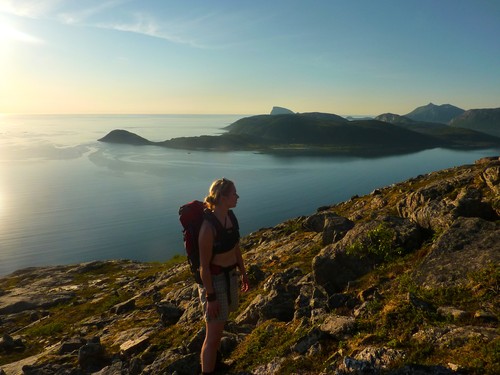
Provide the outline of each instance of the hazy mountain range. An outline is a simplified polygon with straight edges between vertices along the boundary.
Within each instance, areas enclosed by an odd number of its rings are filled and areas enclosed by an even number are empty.
[[[382,114],[372,119],[352,120],[334,114],[314,112],[308,113],[295,113],[283,107],[273,107],[271,114],[251,116],[240,119],[225,128],[227,132],[221,135],[175,138],[161,142],[152,142],[137,135],[124,130],[114,130],[99,141],[143,145],[155,145],[172,148],[192,150],[217,150],[221,151],[248,150],[270,153],[293,154],[324,154],[375,155],[403,153],[438,147],[449,148],[474,149],[500,147],[500,108],[464,110],[449,104],[437,105],[430,103],[402,116],[397,114],[388,113]]]

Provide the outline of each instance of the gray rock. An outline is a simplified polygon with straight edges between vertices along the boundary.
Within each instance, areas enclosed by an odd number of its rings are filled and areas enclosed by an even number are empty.
[[[184,311],[174,304],[169,302],[162,301],[156,304],[156,309],[159,314],[164,325],[167,326],[177,323],[180,318],[184,312]]]
[[[388,368],[392,364],[404,358],[404,352],[388,348],[379,348],[369,347],[364,349],[353,358],[349,357],[344,357],[344,365],[346,370],[364,374],[367,373],[377,373]]]
[[[120,345],[120,354],[124,357],[129,357],[134,354],[135,354],[144,349],[147,345],[149,341],[149,335],[143,335],[139,337],[131,340],[129,340]]]
[[[252,371],[252,375],[274,375],[279,374],[283,363],[285,360],[285,358],[274,358],[272,361],[266,364],[262,365],[259,366]]]
[[[294,320],[298,320],[302,318],[311,318],[311,311],[319,309],[325,311],[328,309],[328,296],[326,292],[322,287],[317,285],[312,281],[299,284],[300,288],[299,294],[295,301],[294,306]]]
[[[455,287],[465,284],[469,273],[480,269],[489,263],[500,264],[500,223],[491,222],[478,218],[458,218],[439,238],[433,245],[431,250],[414,272],[414,277],[417,282],[428,287]]]
[[[180,375],[198,375],[200,367],[199,357],[199,353],[194,353],[185,355],[173,350],[168,350],[161,353],[154,361],[154,362],[144,368],[142,374],[146,375],[165,374],[171,374],[176,373]]]
[[[303,225],[306,230],[311,230],[318,233],[322,232],[322,241],[323,245],[331,244],[342,239],[348,231],[354,227],[354,222],[344,217],[342,217],[332,212],[320,212],[305,219]]]
[[[354,328],[355,322],[355,318],[346,316],[334,315],[328,315],[324,321],[320,326],[319,329],[323,332],[335,337],[339,337],[339,338],[348,333]]]
[[[111,309],[112,312],[116,314],[123,314],[134,310],[135,308],[135,298],[133,298],[116,305]]]
[[[462,372],[458,372],[449,368],[443,366],[439,366],[411,364],[412,365],[406,365],[399,369],[393,370],[389,372],[389,375],[445,375],[462,374]]]
[[[266,303],[265,298],[262,294],[258,294],[247,307],[245,310],[236,317],[235,322],[238,324],[246,324],[255,325],[259,322],[261,315],[261,307]]]
[[[2,338],[0,338],[0,352],[9,352],[17,350],[22,350],[26,347],[25,346],[24,342],[19,338],[14,338],[8,334],[3,334]]]
[[[485,169],[483,173],[482,172],[482,177],[486,183],[489,188],[496,194],[500,194],[500,166],[496,165]]]
[[[84,345],[88,342],[84,339],[79,337],[75,337],[68,340],[63,341],[60,346],[58,352],[60,355],[65,354],[71,353],[78,350]]]
[[[320,339],[324,336],[323,332],[317,328],[313,328],[312,330],[302,337],[292,346],[291,350],[298,353],[302,355],[306,353],[314,346],[318,344]]]
[[[98,338],[94,338],[91,342],[88,342],[83,346],[79,349],[78,358],[78,362],[82,370],[89,372],[93,372],[100,371],[106,364],[105,351]]]
[[[122,361],[117,361],[108,366],[105,367],[99,371],[93,373],[93,375],[122,375],[123,373],[122,369],[123,365]]]
[[[471,315],[469,312],[450,306],[440,306],[442,307],[438,307],[437,311],[440,315],[453,318],[453,320],[458,321],[463,321],[471,317]]]
[[[444,349],[457,348],[465,345],[470,341],[482,341],[485,345],[498,338],[495,328],[472,326],[461,326],[447,325],[449,326],[437,327],[431,327],[418,331],[413,335],[413,339],[421,343],[431,344]]]
[[[483,310],[479,310],[474,313],[474,320],[489,323],[494,322],[498,322],[498,317],[492,312]]]

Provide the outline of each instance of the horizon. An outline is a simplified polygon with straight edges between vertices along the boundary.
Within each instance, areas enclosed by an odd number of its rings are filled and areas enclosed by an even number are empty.
[[[0,117],[3,116],[253,116],[269,114],[271,112],[269,109],[268,113],[103,113],[27,113],[0,113]],[[450,103],[437,104],[433,103],[428,103],[427,105],[417,106],[407,113],[403,114],[390,111],[377,114],[342,114],[327,112],[321,112],[340,116],[346,118],[350,117],[354,118],[375,117],[386,114],[392,114],[404,116],[416,109],[430,105],[440,106],[445,105],[454,105]],[[465,111],[471,110],[492,109],[498,109],[499,107],[494,107],[470,108],[466,109],[457,107]],[[295,112],[295,114],[311,113],[319,111],[305,111],[303,112]],[[283,108],[288,109],[290,108],[280,107]]]
[[[298,0],[256,1],[249,3],[235,3],[227,0],[179,2],[168,0],[152,0],[146,4],[137,0],[92,0],[77,3],[60,0],[0,0],[0,115],[76,115],[137,114],[246,115],[270,113],[274,104],[299,113],[310,112],[334,113],[343,116],[375,116],[385,113],[405,115],[424,103],[451,104],[465,110],[500,107],[500,50],[492,48],[500,32],[500,3],[488,1],[443,0],[437,4],[431,0],[396,2],[391,0],[346,2],[334,0],[318,0],[313,7]]]

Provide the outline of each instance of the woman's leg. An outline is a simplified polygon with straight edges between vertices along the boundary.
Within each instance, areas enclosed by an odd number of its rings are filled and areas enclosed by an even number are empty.
[[[202,347],[201,354],[201,364],[203,373],[209,373],[214,371],[215,367],[217,353],[221,340],[225,324],[225,321],[210,321],[206,323],[206,334],[204,342]]]

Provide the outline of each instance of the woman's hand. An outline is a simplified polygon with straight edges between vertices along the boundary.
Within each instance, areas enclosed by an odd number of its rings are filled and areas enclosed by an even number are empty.
[[[249,289],[249,284],[248,277],[246,273],[242,273],[241,278],[242,283],[241,287],[241,291],[243,292],[247,292]]]

